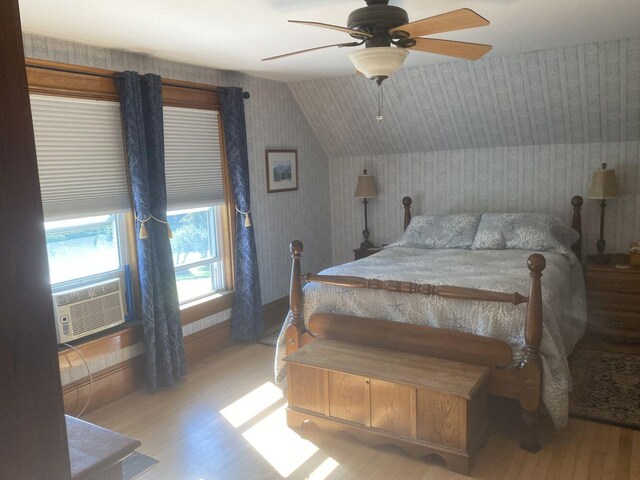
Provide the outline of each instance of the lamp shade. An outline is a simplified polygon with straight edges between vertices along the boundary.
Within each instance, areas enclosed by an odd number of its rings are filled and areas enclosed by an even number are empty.
[[[618,187],[614,169],[608,170],[604,168],[603,169],[594,171],[593,173],[591,186],[588,192],[587,198],[594,199],[603,199],[614,198],[619,195]]]
[[[375,180],[373,176],[366,173],[366,170],[364,170],[364,174],[359,175],[358,178],[356,190],[355,195],[356,198],[372,198],[377,196],[377,190],[375,184]]]
[[[357,70],[362,73],[368,78],[387,78],[394,72],[401,67],[408,54],[406,49],[395,47],[372,47],[355,51],[348,56]]]

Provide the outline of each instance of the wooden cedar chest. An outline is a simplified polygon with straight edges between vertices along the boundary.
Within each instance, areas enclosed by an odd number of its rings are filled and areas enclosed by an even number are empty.
[[[391,443],[416,456],[438,454],[452,471],[469,473],[475,451],[483,444],[487,426],[487,379],[489,371],[486,367],[320,338],[285,358],[288,368],[288,400],[287,419],[289,427],[301,429],[305,422],[312,422],[321,428],[333,431],[347,431],[366,443],[378,444]]]

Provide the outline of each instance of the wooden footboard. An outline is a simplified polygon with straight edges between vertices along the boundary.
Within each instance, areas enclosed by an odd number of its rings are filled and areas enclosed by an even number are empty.
[[[300,241],[293,241],[291,245],[292,263],[290,305],[293,321],[286,333],[287,338],[286,349],[288,355],[318,338],[327,338],[380,347],[488,366],[491,370],[489,387],[491,394],[519,400],[522,410],[523,427],[521,437],[521,446],[530,451],[537,451],[540,447],[538,435],[541,399],[542,364],[539,350],[543,331],[541,279],[546,262],[541,254],[532,254],[526,262],[532,279],[529,298],[516,293],[508,293],[468,288],[371,279],[357,277],[318,275],[301,275],[301,256],[304,248]],[[351,288],[378,289],[409,294],[432,295],[453,299],[510,303],[515,304],[527,303],[524,354],[522,360],[514,363],[511,347],[501,340],[451,330],[352,316],[329,314],[313,314],[307,328],[303,322],[303,285],[306,281]]]
[[[533,254],[528,257],[527,266],[531,280],[529,296],[525,297],[517,293],[508,293],[469,288],[381,280],[356,277],[307,274],[302,277],[301,268],[302,242],[296,240],[291,243],[292,265],[290,289],[290,305],[293,321],[286,333],[287,338],[286,351],[290,354],[319,337],[387,348],[394,350],[483,365],[490,367],[489,392],[494,395],[519,400],[522,414],[521,447],[534,452],[540,449],[538,434],[541,413],[542,360],[540,354],[540,347],[543,331],[543,313],[541,278],[546,265],[546,259],[541,254]],[[505,302],[516,304],[527,303],[523,355],[519,361],[514,362],[513,353],[509,345],[501,340],[450,330],[353,316],[329,314],[312,314],[307,329],[303,319],[303,285],[306,281],[351,288],[363,288],[422,295],[433,295],[454,299],[494,302]],[[580,208],[583,202],[581,197],[577,196],[572,199],[573,212],[572,227],[581,234]],[[405,230],[411,219],[411,197],[405,197],[402,202],[405,210],[404,225]],[[581,240],[571,247],[579,258],[581,252]]]

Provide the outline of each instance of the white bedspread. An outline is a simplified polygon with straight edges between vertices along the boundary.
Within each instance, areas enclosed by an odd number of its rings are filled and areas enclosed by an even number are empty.
[[[304,287],[304,318],[306,324],[311,314],[318,312],[355,315],[450,329],[496,338],[506,342],[513,348],[515,357],[520,356],[523,344],[526,304],[516,306],[504,303],[443,299],[439,297],[364,289],[353,289],[311,283]],[[414,249],[413,248],[388,248],[377,254],[364,259],[324,270],[321,274],[358,276],[370,279],[398,280],[439,285],[452,285],[528,295],[530,284],[529,272],[526,266],[527,257],[534,252],[525,250]],[[541,351],[543,366],[543,400],[556,426],[560,428],[566,425],[568,418],[568,395],[571,385],[567,358],[586,329],[586,301],[582,268],[575,257],[549,252],[542,252],[547,261],[542,280],[544,327]],[[292,321],[289,313],[279,337],[276,359],[276,380],[283,381],[284,332]]]

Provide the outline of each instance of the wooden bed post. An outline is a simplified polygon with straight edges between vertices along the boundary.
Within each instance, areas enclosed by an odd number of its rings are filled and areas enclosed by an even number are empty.
[[[571,248],[580,261],[582,260],[581,256],[582,244],[582,235],[581,214],[581,210],[583,203],[583,197],[579,196],[574,196],[571,201],[573,207],[572,228],[580,234],[580,238],[571,246]]]
[[[410,212],[412,201],[411,197],[407,196],[406,196],[402,199],[402,203],[404,207],[404,230],[406,230],[411,220],[411,210]]]
[[[528,258],[527,265],[530,271],[531,285],[526,315],[524,356],[521,366],[523,387],[520,398],[522,424],[520,444],[521,448],[534,453],[540,450],[541,446],[538,438],[541,419],[540,410],[542,374],[542,361],[540,353],[540,348],[543,332],[543,309],[541,283],[542,272],[546,266],[546,259],[540,254],[533,254]]]
[[[290,250],[292,258],[292,265],[290,285],[290,294],[289,298],[290,308],[293,320],[291,325],[288,327],[286,335],[286,351],[287,355],[296,351],[301,345],[301,336],[305,331],[303,316],[303,298],[301,268],[301,255],[303,251],[303,243],[297,239],[290,243]]]

